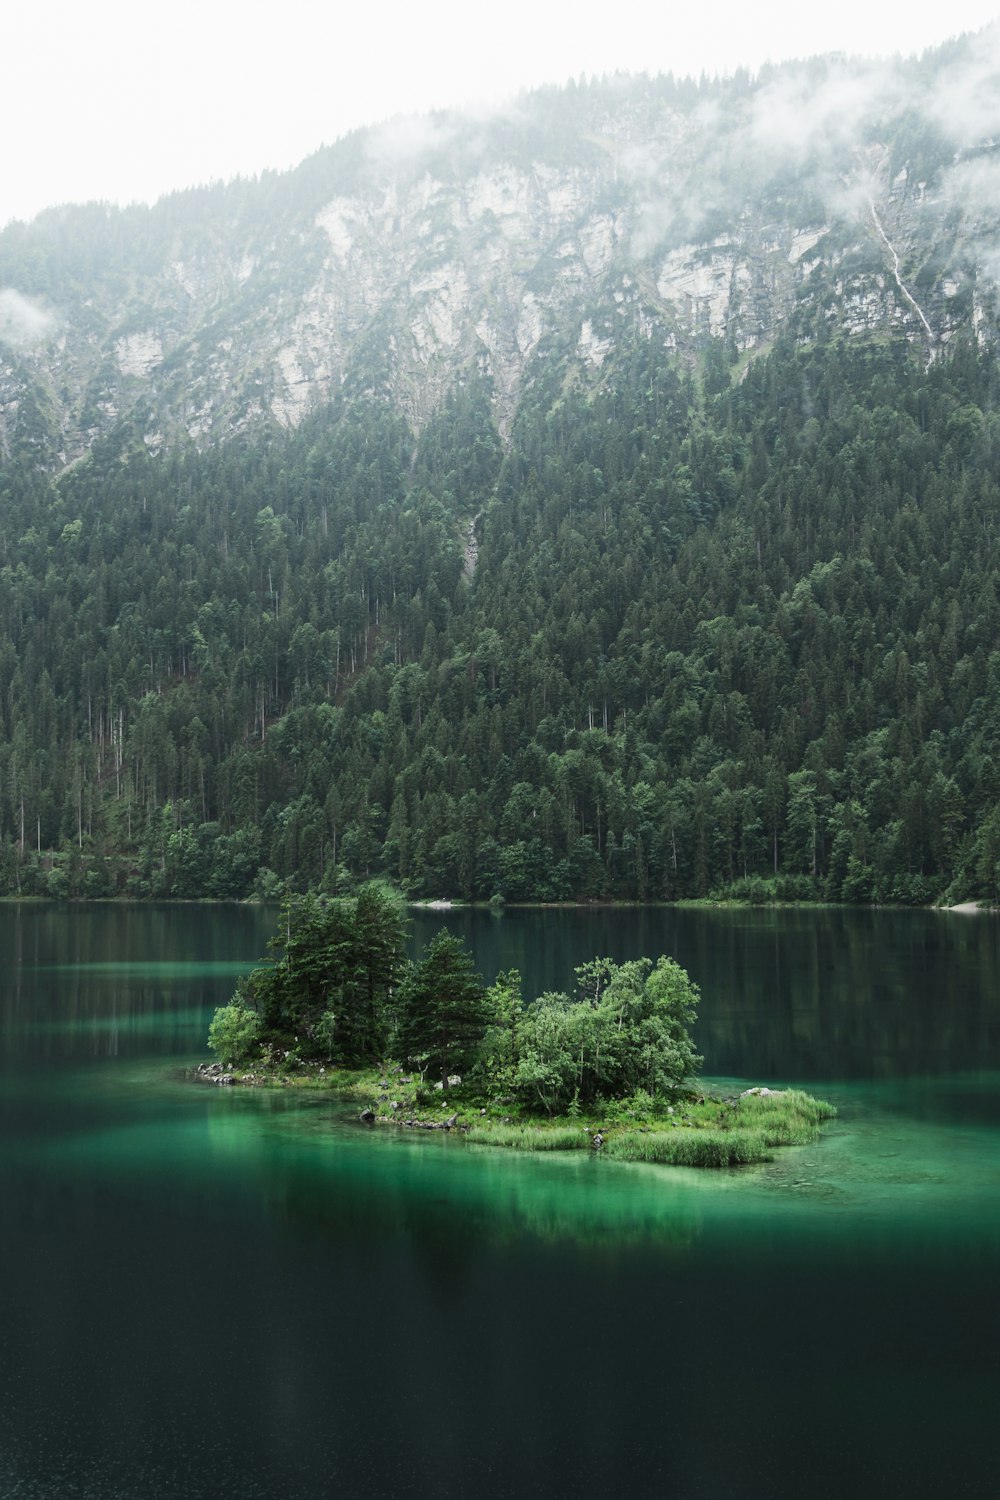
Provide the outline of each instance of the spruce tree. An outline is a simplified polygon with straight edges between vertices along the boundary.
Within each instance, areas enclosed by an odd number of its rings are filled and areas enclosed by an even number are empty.
[[[447,1088],[449,1076],[467,1071],[484,1031],[486,1022],[485,999],[482,983],[474,971],[471,956],[460,941],[442,929],[427,948],[422,959],[413,965],[399,992],[399,1025],[397,1049],[405,1060],[419,1063],[421,1072],[439,1073],[443,1086]]]

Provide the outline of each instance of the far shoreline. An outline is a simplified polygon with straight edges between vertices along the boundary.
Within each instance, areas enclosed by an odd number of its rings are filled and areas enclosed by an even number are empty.
[[[1000,907],[982,899],[951,904],[851,903],[832,901],[774,901],[756,902],[700,897],[643,901],[597,896],[581,900],[497,902],[456,898],[422,898],[403,899],[407,910],[426,913],[487,912],[499,916],[508,911],[620,911],[701,910],[771,912],[890,912],[921,911],[962,915],[997,915]],[[111,895],[89,897],[7,893],[0,896],[0,906],[45,906],[76,909],[99,907],[225,907],[262,908],[279,906],[289,892],[276,895],[237,897],[194,897]],[[331,901],[351,892],[330,894]]]

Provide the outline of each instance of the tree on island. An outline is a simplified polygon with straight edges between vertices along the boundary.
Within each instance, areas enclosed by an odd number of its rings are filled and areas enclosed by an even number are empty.
[[[674,1093],[701,1065],[688,1029],[695,1016],[700,993],[683,968],[671,958],[661,956],[654,964],[648,957],[618,965],[608,958],[598,958],[576,968],[577,996],[547,992],[525,1011],[521,1024],[514,1078],[519,1094],[540,1104],[550,1114],[568,1108],[573,1102],[591,1104],[599,1098],[626,1098],[641,1089],[652,1098]]]
[[[443,1086],[447,1088],[449,1075],[464,1074],[474,1061],[486,1027],[485,997],[482,982],[474,971],[472,959],[460,941],[441,928],[421,960],[411,966],[400,989],[397,1045],[402,1058],[420,1065],[421,1072],[439,1072]]]
[[[689,1032],[700,994],[684,969],[669,957],[635,959],[620,964],[603,956],[577,967],[574,994],[548,992],[526,1006],[517,970],[503,972],[486,991],[462,942],[442,928],[416,962],[404,956],[405,919],[399,897],[378,882],[371,882],[352,900],[333,901],[314,895],[292,898],[283,905],[280,930],[269,946],[277,956],[240,981],[231,1004],[216,1011],[208,1043],[228,1065],[295,1049],[299,1059],[356,1065],[394,1059],[448,1083],[450,1076],[467,1076],[489,1097],[504,1096],[550,1115],[609,1101],[641,1096],[651,1101],[673,1096],[701,1064]]]
[[[524,1006],[521,990],[521,976],[517,968],[500,972],[484,996],[487,1024],[477,1054],[477,1071],[493,1094],[507,1094],[515,1089],[517,1068],[521,1050],[521,1036],[524,1014]]]
[[[278,932],[269,945],[275,957],[239,982],[231,1004],[217,1011],[209,1036],[210,1046],[226,1061],[243,1062],[260,1044],[298,1049],[302,1055],[322,1055],[327,1060],[353,1065],[382,1059],[391,1031],[390,1009],[394,990],[406,967],[404,944],[407,924],[401,899],[391,888],[376,880],[363,886],[355,899],[330,900],[314,894],[290,897],[283,904]]]

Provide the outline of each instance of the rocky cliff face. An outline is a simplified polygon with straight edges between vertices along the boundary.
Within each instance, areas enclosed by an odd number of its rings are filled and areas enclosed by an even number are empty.
[[[996,336],[996,278],[1000,270],[1000,92],[988,61],[1000,44],[989,32],[920,61],[877,68],[831,59],[697,87],[667,79],[623,79],[532,95],[485,121],[443,115],[360,132],[283,176],[175,195],[150,209],[62,208],[0,234],[0,447],[59,468],[111,433],[155,447],[186,438],[202,444],[261,423],[291,424],[341,391],[384,390],[419,428],[463,370],[475,365],[491,373],[501,431],[534,362],[555,352],[585,378],[597,378],[622,329],[637,330],[683,360],[694,360],[708,339],[722,339],[735,357],[766,347],[786,326],[807,339],[823,330],[898,330],[924,346],[929,358],[963,327],[983,341]]]

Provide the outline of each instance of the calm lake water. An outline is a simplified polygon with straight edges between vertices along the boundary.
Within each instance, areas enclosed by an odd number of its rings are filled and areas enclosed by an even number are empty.
[[[202,1057],[209,1014],[264,949],[275,913],[248,908],[1,907],[0,920],[0,1498],[35,1500],[189,1497],[646,1496],[725,1500],[740,1496],[993,1496],[1000,1488],[1000,922],[930,913],[528,912],[447,914],[447,924],[471,941],[482,974],[519,965],[529,993],[567,984],[573,965],[591,956],[675,955],[703,988],[699,1039],[708,1078],[809,1086],[842,1111],[817,1146],[780,1153],[771,1165],[726,1174],[501,1153],[453,1138],[367,1131],[331,1104],[186,1083],[181,1070]],[[443,924],[438,913],[415,920],[421,941]]]

